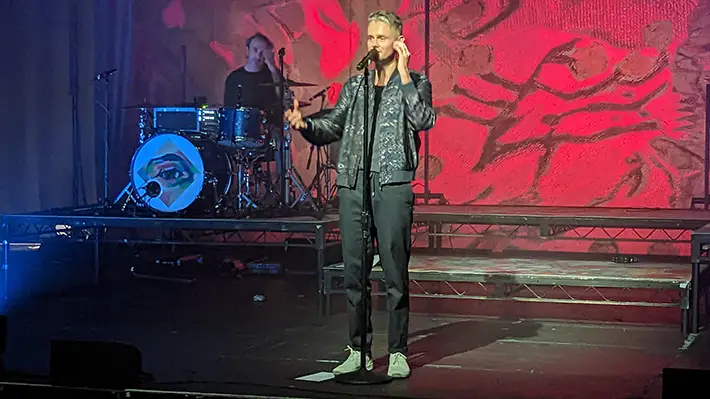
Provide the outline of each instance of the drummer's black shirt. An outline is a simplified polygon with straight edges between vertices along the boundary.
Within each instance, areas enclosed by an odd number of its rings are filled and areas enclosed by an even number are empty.
[[[243,66],[229,74],[225,81],[224,100],[223,106],[228,107],[236,107],[238,106],[259,108],[265,111],[273,111],[277,104],[277,98],[275,89],[273,85],[269,86],[263,84],[272,84],[273,80],[272,76],[268,68],[264,67],[258,72],[249,72]]]

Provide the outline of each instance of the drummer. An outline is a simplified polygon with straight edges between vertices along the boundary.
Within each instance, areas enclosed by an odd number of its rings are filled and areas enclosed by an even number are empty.
[[[259,32],[246,39],[247,55],[247,61],[245,65],[231,72],[226,79],[224,93],[224,107],[248,107],[257,108],[265,111],[271,126],[270,131],[270,137],[275,148],[275,154],[266,154],[266,161],[275,160],[276,172],[281,175],[281,167],[280,156],[282,139],[281,118],[278,105],[279,91],[280,71],[275,65],[273,48],[273,42],[267,37]]]
[[[278,104],[278,85],[273,83],[280,81],[280,73],[274,62],[273,43],[264,35],[257,33],[247,39],[246,43],[247,51],[247,63],[243,66],[229,74],[225,81],[224,100],[224,107],[253,107],[265,110],[270,110]]]

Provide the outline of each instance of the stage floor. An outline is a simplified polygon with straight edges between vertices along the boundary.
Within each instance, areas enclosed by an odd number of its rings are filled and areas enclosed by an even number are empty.
[[[425,280],[431,275],[437,281],[495,281],[497,277],[504,281],[520,283],[557,284],[563,282],[583,282],[595,286],[624,287],[628,285],[638,286],[640,284],[678,289],[679,284],[691,282],[691,265],[682,263],[654,263],[650,262],[634,263],[616,263],[612,261],[613,255],[609,255],[609,261],[597,260],[556,259],[492,256],[450,256],[442,255],[436,256],[420,254],[415,252],[410,259],[409,273]],[[328,267],[330,268],[343,268],[343,262]],[[381,266],[376,266],[374,270],[381,271]]]
[[[296,381],[297,377],[330,371],[344,356],[347,323],[341,296],[335,299],[333,316],[318,318],[312,280],[305,277],[282,277],[250,276],[241,280],[209,275],[201,276],[191,284],[132,279],[123,268],[107,277],[102,287],[29,302],[9,314],[9,332],[6,365],[10,371],[47,375],[50,339],[114,340],[134,345],[143,352],[144,370],[154,376],[156,381],[142,387],[149,389],[310,397],[357,396],[384,396],[442,398],[607,398],[630,397],[660,398],[659,378],[663,367],[673,362],[683,341],[677,326],[662,326],[548,321],[527,319],[470,318],[412,314],[410,330],[410,362],[414,370],[411,378],[384,386],[366,387],[341,386],[330,380],[319,382]],[[378,311],[374,313],[376,370],[386,370],[386,314]],[[265,302],[253,302],[255,293],[265,295]]]

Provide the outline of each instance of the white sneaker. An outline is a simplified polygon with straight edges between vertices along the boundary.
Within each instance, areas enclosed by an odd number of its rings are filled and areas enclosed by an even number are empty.
[[[407,361],[407,357],[401,353],[392,353],[389,357],[388,376],[394,378],[405,378],[409,377],[411,371]]]
[[[332,371],[334,375],[338,375],[343,374],[354,372],[361,368],[361,352],[353,349],[352,347],[348,346],[346,350],[350,352],[349,356],[343,363],[338,366]],[[366,360],[366,370],[371,371],[374,366],[371,356],[367,355]]]

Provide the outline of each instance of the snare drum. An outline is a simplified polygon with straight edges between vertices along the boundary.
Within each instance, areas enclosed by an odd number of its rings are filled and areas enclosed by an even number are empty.
[[[156,211],[170,213],[185,211],[190,213],[209,212],[217,208],[227,195],[231,185],[232,173],[232,163],[225,149],[208,139],[188,138],[183,135],[174,133],[162,133],[152,137],[138,148],[132,159],[130,175],[132,187],[142,203]]]
[[[264,147],[268,142],[268,130],[266,127],[267,120],[264,112],[258,108],[244,107],[236,108],[222,108],[220,116],[220,131],[218,143],[223,146],[234,148],[243,148],[254,149]]]

